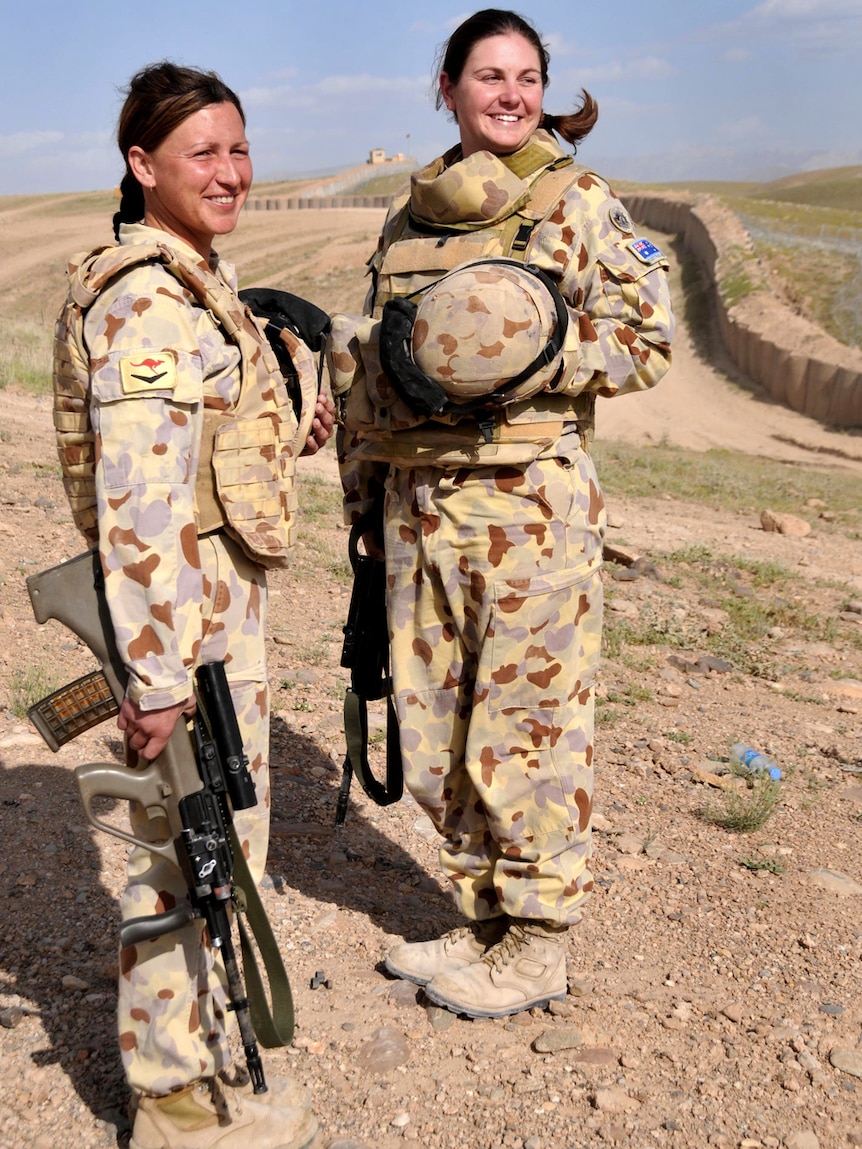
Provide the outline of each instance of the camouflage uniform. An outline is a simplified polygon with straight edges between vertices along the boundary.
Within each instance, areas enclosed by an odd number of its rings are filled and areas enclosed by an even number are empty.
[[[588,452],[594,398],[652,387],[668,368],[672,321],[663,256],[647,241],[637,240],[627,212],[600,177],[571,165],[550,134],[540,131],[512,157],[478,152],[463,160],[457,148],[413,176],[408,209],[394,204],[372,263],[374,282],[366,305],[372,316],[359,324],[340,316],[330,366],[342,424],[339,434],[346,517],[352,523],[385,487],[385,540],[393,678],[407,786],[442,834],[441,861],[465,916],[477,922],[500,914],[567,925],[578,921],[592,881],[588,868],[593,780],[593,688],[601,638],[603,499]],[[466,261],[516,253],[553,276],[571,312],[561,374],[549,390],[495,412],[491,433],[482,433],[477,417],[418,417],[380,369],[377,320],[387,299],[420,291]]]
[[[93,437],[98,544],[119,653],[129,673],[128,696],[144,710],[162,709],[191,697],[194,665],[223,659],[259,800],[257,806],[236,816],[236,827],[255,880],[263,875],[269,831],[269,704],[265,656],[266,566],[285,562],[292,508],[272,490],[293,485],[273,472],[284,464],[277,444],[294,436],[297,425],[278,368],[265,339],[236,298],[233,269],[213,256],[210,268],[200,265],[216,299],[236,307],[237,325],[229,340],[212,312],[157,261],[143,263],[108,281],[85,313],[83,333],[89,360],[89,420]],[[146,1093],[164,1093],[218,1071],[229,1062],[223,969],[205,940],[199,922],[121,951],[118,1018],[122,1057],[130,1086]],[[130,855],[122,912],[124,918],[165,911],[187,895],[180,870],[139,847]],[[209,460],[214,434],[209,418],[224,421],[226,439],[216,439],[221,466],[243,473],[240,506],[230,521],[202,522],[200,503],[216,506]],[[200,256],[176,238],[142,225],[123,225],[120,244],[161,244],[199,265]],[[61,453],[70,454],[68,429],[75,404],[57,388],[57,423]],[[154,841],[164,837],[164,825],[133,808],[132,821],[138,837]],[[257,551],[252,539],[256,496],[267,533]],[[229,418],[239,404],[250,402],[258,419],[244,424]],[[81,287],[73,275],[72,295]]]

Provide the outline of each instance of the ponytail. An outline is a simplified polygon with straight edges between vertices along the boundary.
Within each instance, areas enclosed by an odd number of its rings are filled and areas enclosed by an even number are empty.
[[[575,112],[560,115],[544,114],[541,123],[541,127],[554,132],[574,147],[590,133],[598,118],[598,104],[587,91],[582,89],[582,102],[580,108]]]
[[[120,207],[113,217],[113,227],[115,239],[119,241],[119,228],[121,223],[137,223],[144,219],[145,205],[143,190],[140,184],[133,174],[127,169],[120,185]]]

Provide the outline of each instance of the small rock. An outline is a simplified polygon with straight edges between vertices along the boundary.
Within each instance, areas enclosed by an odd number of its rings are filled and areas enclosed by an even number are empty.
[[[569,1026],[561,1026],[545,1031],[539,1035],[532,1044],[533,1051],[542,1053],[563,1051],[580,1047],[583,1043],[583,1035],[580,1030]]]
[[[838,679],[823,683],[822,688],[825,694],[838,695],[854,699],[862,699],[862,682],[854,679]]]
[[[831,1065],[842,1072],[858,1078],[862,1078],[862,1050],[837,1048],[832,1050],[829,1060]]]
[[[433,1005],[426,1007],[426,1015],[432,1029],[436,1032],[444,1032],[454,1024],[457,1019],[455,1014],[448,1010]]]
[[[630,1112],[637,1109],[640,1103],[635,1098],[631,1097],[622,1089],[618,1087],[609,1087],[597,1090],[593,1100],[594,1107],[602,1112],[611,1113],[617,1113]]]
[[[841,1016],[845,1011],[845,1007],[839,1004],[829,1003],[823,1003],[819,1006],[820,1011],[831,1016]]]
[[[356,1057],[356,1062],[359,1067],[376,1074],[385,1074],[402,1065],[406,1064],[409,1059],[409,1048],[405,1038],[401,1031],[391,1026],[381,1026],[361,1048]]]
[[[410,1117],[408,1113],[404,1112],[400,1112],[391,1120],[391,1125],[396,1128],[405,1128],[410,1122]]]
[[[589,1046],[578,1050],[571,1059],[575,1064],[597,1068],[612,1068],[618,1065],[620,1061],[619,1055],[613,1050],[604,1046]]]
[[[0,740],[0,748],[43,746],[45,745],[43,739],[39,735],[31,733],[20,733],[9,735]]]
[[[844,897],[855,896],[862,896],[862,886],[843,874],[825,869],[817,869],[808,874],[808,880],[812,884]]]
[[[388,996],[390,1001],[399,1006],[411,1006],[416,1004],[418,991],[417,987],[414,983],[404,980],[399,980],[393,984]]]
[[[773,532],[794,537],[807,537],[811,532],[811,525],[804,519],[794,515],[777,513],[767,509],[762,512],[760,518],[762,529],[766,532]]]
[[[785,1143],[786,1149],[820,1149],[820,1143],[816,1133],[812,1130],[804,1130],[792,1134],[786,1138]]]
[[[23,1010],[17,1007],[13,1007],[0,1010],[0,1026],[7,1029],[12,1029],[17,1027],[23,1020],[25,1015]]]
[[[617,837],[616,842],[617,849],[623,854],[635,856],[643,852],[644,844],[642,839],[634,835],[626,834],[622,834]]]
[[[86,991],[90,989],[90,984],[74,975],[65,975],[62,979],[62,984],[65,989],[82,991]]]

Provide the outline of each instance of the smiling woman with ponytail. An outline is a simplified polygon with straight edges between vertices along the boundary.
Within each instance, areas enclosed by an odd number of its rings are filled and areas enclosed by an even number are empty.
[[[366,317],[334,317],[331,363],[340,409],[339,441],[346,520],[353,524],[378,501],[384,505],[384,538],[367,537],[367,551],[386,565],[391,662],[406,785],[441,835],[440,859],[460,914],[452,929],[437,939],[403,941],[385,957],[389,972],[423,986],[431,1002],[472,1017],[501,1017],[566,996],[567,930],[579,921],[593,884],[589,868],[593,775],[594,687],[601,643],[603,499],[589,451],[596,396],[612,397],[656,385],[669,366],[672,329],[666,258],[647,238],[637,236],[630,214],[599,175],[576,164],[561,143],[580,145],[597,122],[597,104],[585,90],[573,112],[556,115],[544,111],[550,57],[536,29],[515,12],[485,8],[461,23],[438,53],[437,102],[455,121],[459,137],[448,151],[413,174],[409,193],[392,205],[373,257]]]

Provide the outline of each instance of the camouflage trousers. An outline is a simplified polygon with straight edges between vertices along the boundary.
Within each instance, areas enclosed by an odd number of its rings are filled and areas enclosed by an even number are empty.
[[[118,1025],[122,1060],[130,1087],[144,1092],[161,1094],[218,1071],[230,1062],[227,1038],[233,1016],[226,1011],[226,979],[221,959],[209,944],[202,924],[198,920],[185,927],[120,950]],[[199,656],[201,662],[227,659],[226,674],[258,795],[258,805],[235,816],[235,826],[254,880],[259,883],[264,871],[269,831],[269,704],[264,645],[266,586],[264,569],[249,561],[232,541],[220,534],[200,539],[205,592],[202,617],[198,620],[203,638]],[[122,919],[162,912],[187,898],[187,886],[177,866],[142,848],[134,848],[128,862],[128,881],[121,903]],[[146,811],[133,806],[130,815],[136,837],[155,842],[169,836],[164,818],[147,819]]]
[[[503,914],[573,924],[593,883],[588,867],[593,783],[594,680],[599,659],[602,617],[601,550],[605,519],[603,501],[592,462],[583,451],[569,458],[542,459],[525,466],[448,470],[433,468],[393,469],[387,481],[385,532],[392,667],[406,785],[444,839],[439,856],[463,914],[474,921]]]

